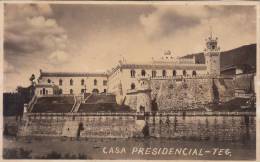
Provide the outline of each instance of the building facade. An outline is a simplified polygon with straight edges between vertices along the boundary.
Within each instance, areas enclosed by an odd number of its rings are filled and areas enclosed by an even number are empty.
[[[40,76],[38,80],[36,95],[46,95],[46,89],[48,90],[47,94],[75,94],[90,93],[94,92],[99,93],[111,93],[117,95],[117,103],[122,103],[128,91],[136,89],[138,86],[138,81],[140,78],[159,79],[167,79],[176,78],[195,77],[205,75],[220,75],[220,49],[218,46],[218,39],[211,36],[206,39],[206,47],[204,53],[206,62],[203,64],[199,64],[195,62],[195,57],[191,58],[175,58],[169,51],[165,53],[160,59],[153,60],[149,62],[139,63],[123,61],[119,61],[118,65],[110,71],[102,73],[72,73],[50,72],[44,72],[40,71]],[[56,85],[56,90],[47,89]]]
[[[42,95],[63,94],[74,94],[93,93],[91,92],[100,93],[106,93],[107,91],[107,74],[103,73],[74,73],[50,72],[46,72],[40,71],[40,76],[38,80],[38,84],[36,86],[36,94],[38,95]]]

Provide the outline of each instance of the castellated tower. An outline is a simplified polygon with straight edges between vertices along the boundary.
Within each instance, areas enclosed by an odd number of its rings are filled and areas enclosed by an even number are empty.
[[[204,51],[205,61],[207,68],[207,74],[212,75],[220,75],[220,47],[218,45],[218,39],[217,37],[215,38],[212,37],[212,33],[206,40],[206,47]]]

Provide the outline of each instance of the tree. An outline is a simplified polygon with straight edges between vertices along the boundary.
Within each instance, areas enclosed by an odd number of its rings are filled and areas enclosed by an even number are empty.
[[[33,85],[34,84],[35,76],[36,75],[32,74],[29,80],[31,81],[31,85]]]

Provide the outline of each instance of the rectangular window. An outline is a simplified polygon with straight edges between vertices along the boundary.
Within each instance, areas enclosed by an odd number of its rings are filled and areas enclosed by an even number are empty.
[[[103,80],[103,85],[106,86],[107,86],[107,80]]]
[[[62,80],[60,78],[59,83],[60,87],[62,84]]]
[[[132,78],[135,78],[135,70],[131,70],[130,73]]]
[[[81,85],[84,85],[85,83],[84,79],[81,80]]]
[[[153,78],[156,77],[156,71],[152,71],[152,76]]]

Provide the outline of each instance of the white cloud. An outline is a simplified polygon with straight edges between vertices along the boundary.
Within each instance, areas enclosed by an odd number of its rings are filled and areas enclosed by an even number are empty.
[[[28,80],[26,75],[31,75],[31,73],[37,73],[40,68],[44,67],[45,69],[52,68],[67,61],[68,59],[67,53],[64,51],[67,46],[68,40],[67,34],[63,27],[60,26],[54,18],[52,18],[52,9],[49,5],[45,4],[5,4],[5,33],[4,37],[5,49],[5,57],[13,65],[6,63],[5,69],[5,84],[8,84],[9,90],[12,84],[14,90],[18,84],[28,85]],[[21,77],[18,79],[12,79],[16,77],[14,76]],[[18,76],[17,71],[20,71]]]
[[[68,39],[67,34],[63,27],[58,25],[55,19],[51,18],[52,10],[50,6],[45,4],[29,5],[31,4],[6,4],[5,27],[5,37],[4,41],[6,50],[10,53],[18,53],[21,55],[27,56],[34,55],[34,57],[38,57],[41,55],[49,55],[53,52],[59,50],[63,50],[67,47]],[[36,53],[39,56],[35,56]],[[4,53],[7,55],[9,53]]]
[[[62,51],[54,51],[54,52],[50,54],[48,58],[51,63],[54,64],[61,65],[59,64],[64,63],[68,61],[69,60],[69,56],[66,52]]]
[[[189,53],[202,52],[205,45],[204,39],[209,35],[210,26],[212,26],[214,35],[219,37],[220,46],[222,50],[226,50],[238,47],[245,44],[255,43],[255,12],[250,12],[243,10],[241,6],[230,8],[219,6],[210,7],[206,6],[154,6],[157,10],[149,10],[149,12],[140,12],[134,18],[130,18],[133,11],[126,15],[130,21],[135,23],[130,26],[120,22],[118,19],[123,19],[124,15],[116,14],[113,11],[109,17],[110,23],[95,20],[105,18],[102,8],[95,7],[95,17],[91,18],[94,12],[90,10],[79,10],[85,13],[75,14],[73,19],[69,13],[74,13],[77,6],[70,10],[63,11],[67,14],[51,11],[54,9],[48,5],[16,5],[8,4],[6,9],[5,20],[5,47],[9,47],[7,55],[13,54],[11,63],[18,62],[23,64],[18,66],[18,63],[12,65],[25,73],[16,76],[21,78],[16,80],[14,75],[7,75],[7,83],[14,87],[22,83],[29,83],[28,78],[31,74],[38,72],[40,68],[47,71],[101,71],[114,67],[123,55],[129,62],[133,61],[148,60],[153,57],[156,58],[161,57],[164,51],[171,50],[176,57],[184,55]],[[112,24],[118,24],[112,27],[107,27]],[[87,23],[83,21],[87,19]],[[104,12],[108,14],[111,12]]]
[[[200,52],[203,51],[204,45],[204,40],[210,33],[210,27],[212,27],[213,33],[216,36],[220,38],[221,50],[228,50],[239,46],[256,42],[256,22],[255,24],[256,16],[255,9],[251,6],[196,6],[188,5],[186,6],[158,6],[156,11],[147,15],[141,15],[140,20],[145,34],[155,42],[153,47],[160,46],[167,48],[173,48],[178,55],[184,55],[188,53]]]
[[[4,73],[16,73],[17,71],[15,67],[6,60],[4,62]]]
[[[53,27],[57,27],[57,24],[55,20],[53,19],[46,19],[45,17],[41,16],[35,16],[37,17],[27,18],[28,23],[33,26],[36,27],[42,28],[49,27],[47,28]]]

